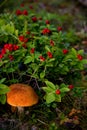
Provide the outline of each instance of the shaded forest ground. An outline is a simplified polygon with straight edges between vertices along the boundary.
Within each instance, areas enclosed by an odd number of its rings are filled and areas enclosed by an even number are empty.
[[[66,103],[64,98],[63,102],[61,104],[57,104],[57,107],[54,103],[51,107],[49,105],[47,108],[46,104],[40,104],[29,109],[30,108],[26,108],[25,110],[25,114],[21,121],[18,118],[18,117],[17,113],[12,113],[10,108],[11,107],[6,104],[0,106],[0,130],[43,130],[58,130],[57,128],[58,124],[60,124],[59,127],[60,130],[87,130],[87,71],[86,69],[85,74],[84,80],[82,84],[83,85],[84,85],[86,89],[85,88],[84,98],[78,98],[74,99],[71,97],[66,96]],[[76,1],[70,0],[68,3],[68,0],[64,1],[64,0],[59,1],[57,0],[53,0],[49,2],[45,1],[47,0],[37,1],[27,1],[27,0],[23,2],[26,4],[37,6],[37,12],[40,12],[41,9],[48,11],[46,12],[55,13],[62,17],[60,17],[60,26],[61,24],[64,29],[64,30],[68,30],[73,29],[79,37],[81,40],[81,42],[76,45],[77,48],[81,48],[84,49],[84,50],[87,55],[87,16],[86,11],[87,13],[87,8],[78,2]],[[77,123],[77,124],[74,128],[73,124],[69,124],[69,126],[67,127],[62,123],[60,123],[60,120],[62,120],[62,117],[67,118],[67,116],[74,107],[76,110],[74,114],[74,116],[78,116],[79,118],[77,121],[79,120],[80,123]],[[14,7],[15,7],[17,3],[14,3]],[[56,23],[57,25],[57,21],[52,21]],[[78,113],[78,110],[82,110],[80,111]],[[72,114],[71,119],[73,116]],[[6,8],[8,8],[7,5]],[[10,9],[12,9],[11,6]],[[3,8],[4,4],[2,7]]]

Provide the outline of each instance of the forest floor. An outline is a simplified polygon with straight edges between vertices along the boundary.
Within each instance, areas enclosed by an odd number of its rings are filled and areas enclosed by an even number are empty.
[[[16,113],[12,113],[11,110],[10,106],[8,104],[2,105],[0,105],[0,130],[87,130],[87,68],[85,71],[84,81],[79,84],[82,85],[85,87],[84,98],[78,98],[78,97],[74,99],[73,98],[68,96],[64,99],[62,103],[56,105],[55,103],[50,107],[51,106],[46,106],[46,104],[41,102],[41,104],[39,104],[36,106],[29,108],[25,108],[25,113],[22,118],[15,112]],[[39,0],[31,2],[29,0],[25,2],[27,3],[26,4],[30,3],[29,4],[38,6],[38,10],[37,8],[38,13],[41,9],[46,10],[48,12],[55,13],[61,15],[61,19],[63,19],[64,20],[62,25],[65,30],[74,29],[76,33],[76,35],[78,35],[81,40],[81,42],[77,44],[76,48],[80,48],[84,49],[87,58],[87,12],[87,7],[86,7],[82,5],[78,2],[73,0],[70,0],[68,3],[68,0],[53,0],[49,2],[46,1],[48,0],[37,1]],[[64,124],[64,120],[67,120],[65,119],[69,119],[67,126]],[[77,118],[75,123],[74,124],[72,123],[73,117]]]

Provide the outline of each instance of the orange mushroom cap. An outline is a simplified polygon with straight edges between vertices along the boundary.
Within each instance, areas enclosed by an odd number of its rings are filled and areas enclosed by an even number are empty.
[[[11,106],[15,106],[15,107],[19,106],[24,107],[31,106],[38,103],[38,99],[39,99],[37,95],[32,87],[25,84],[17,83],[18,84],[13,84],[9,86],[10,90],[7,94],[7,103],[11,105]]]

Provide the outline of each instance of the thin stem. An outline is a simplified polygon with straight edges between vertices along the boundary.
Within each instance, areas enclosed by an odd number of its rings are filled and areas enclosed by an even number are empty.
[[[40,90],[40,88],[36,79],[35,77],[35,81],[38,89]]]
[[[31,76],[29,82],[29,84],[33,76],[38,69],[37,67]]]
[[[48,126],[48,124],[38,119],[36,120],[43,124]]]

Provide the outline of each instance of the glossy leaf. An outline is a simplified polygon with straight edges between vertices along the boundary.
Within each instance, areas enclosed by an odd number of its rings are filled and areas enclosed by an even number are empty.
[[[53,102],[54,100],[55,102],[55,96],[52,92],[52,94],[48,93],[50,94],[47,94],[45,98],[46,98],[46,103],[48,104]]]
[[[3,104],[7,103],[6,102],[6,95],[2,94],[4,95],[0,95],[0,102]]]
[[[9,90],[9,87],[3,84],[0,84],[0,95],[5,94],[8,92],[9,92],[10,88]]]
[[[27,56],[25,59],[24,64],[27,64],[33,61],[33,58],[31,56]]]
[[[45,81],[46,85],[54,90],[55,90],[55,86],[52,82],[48,81]]]

